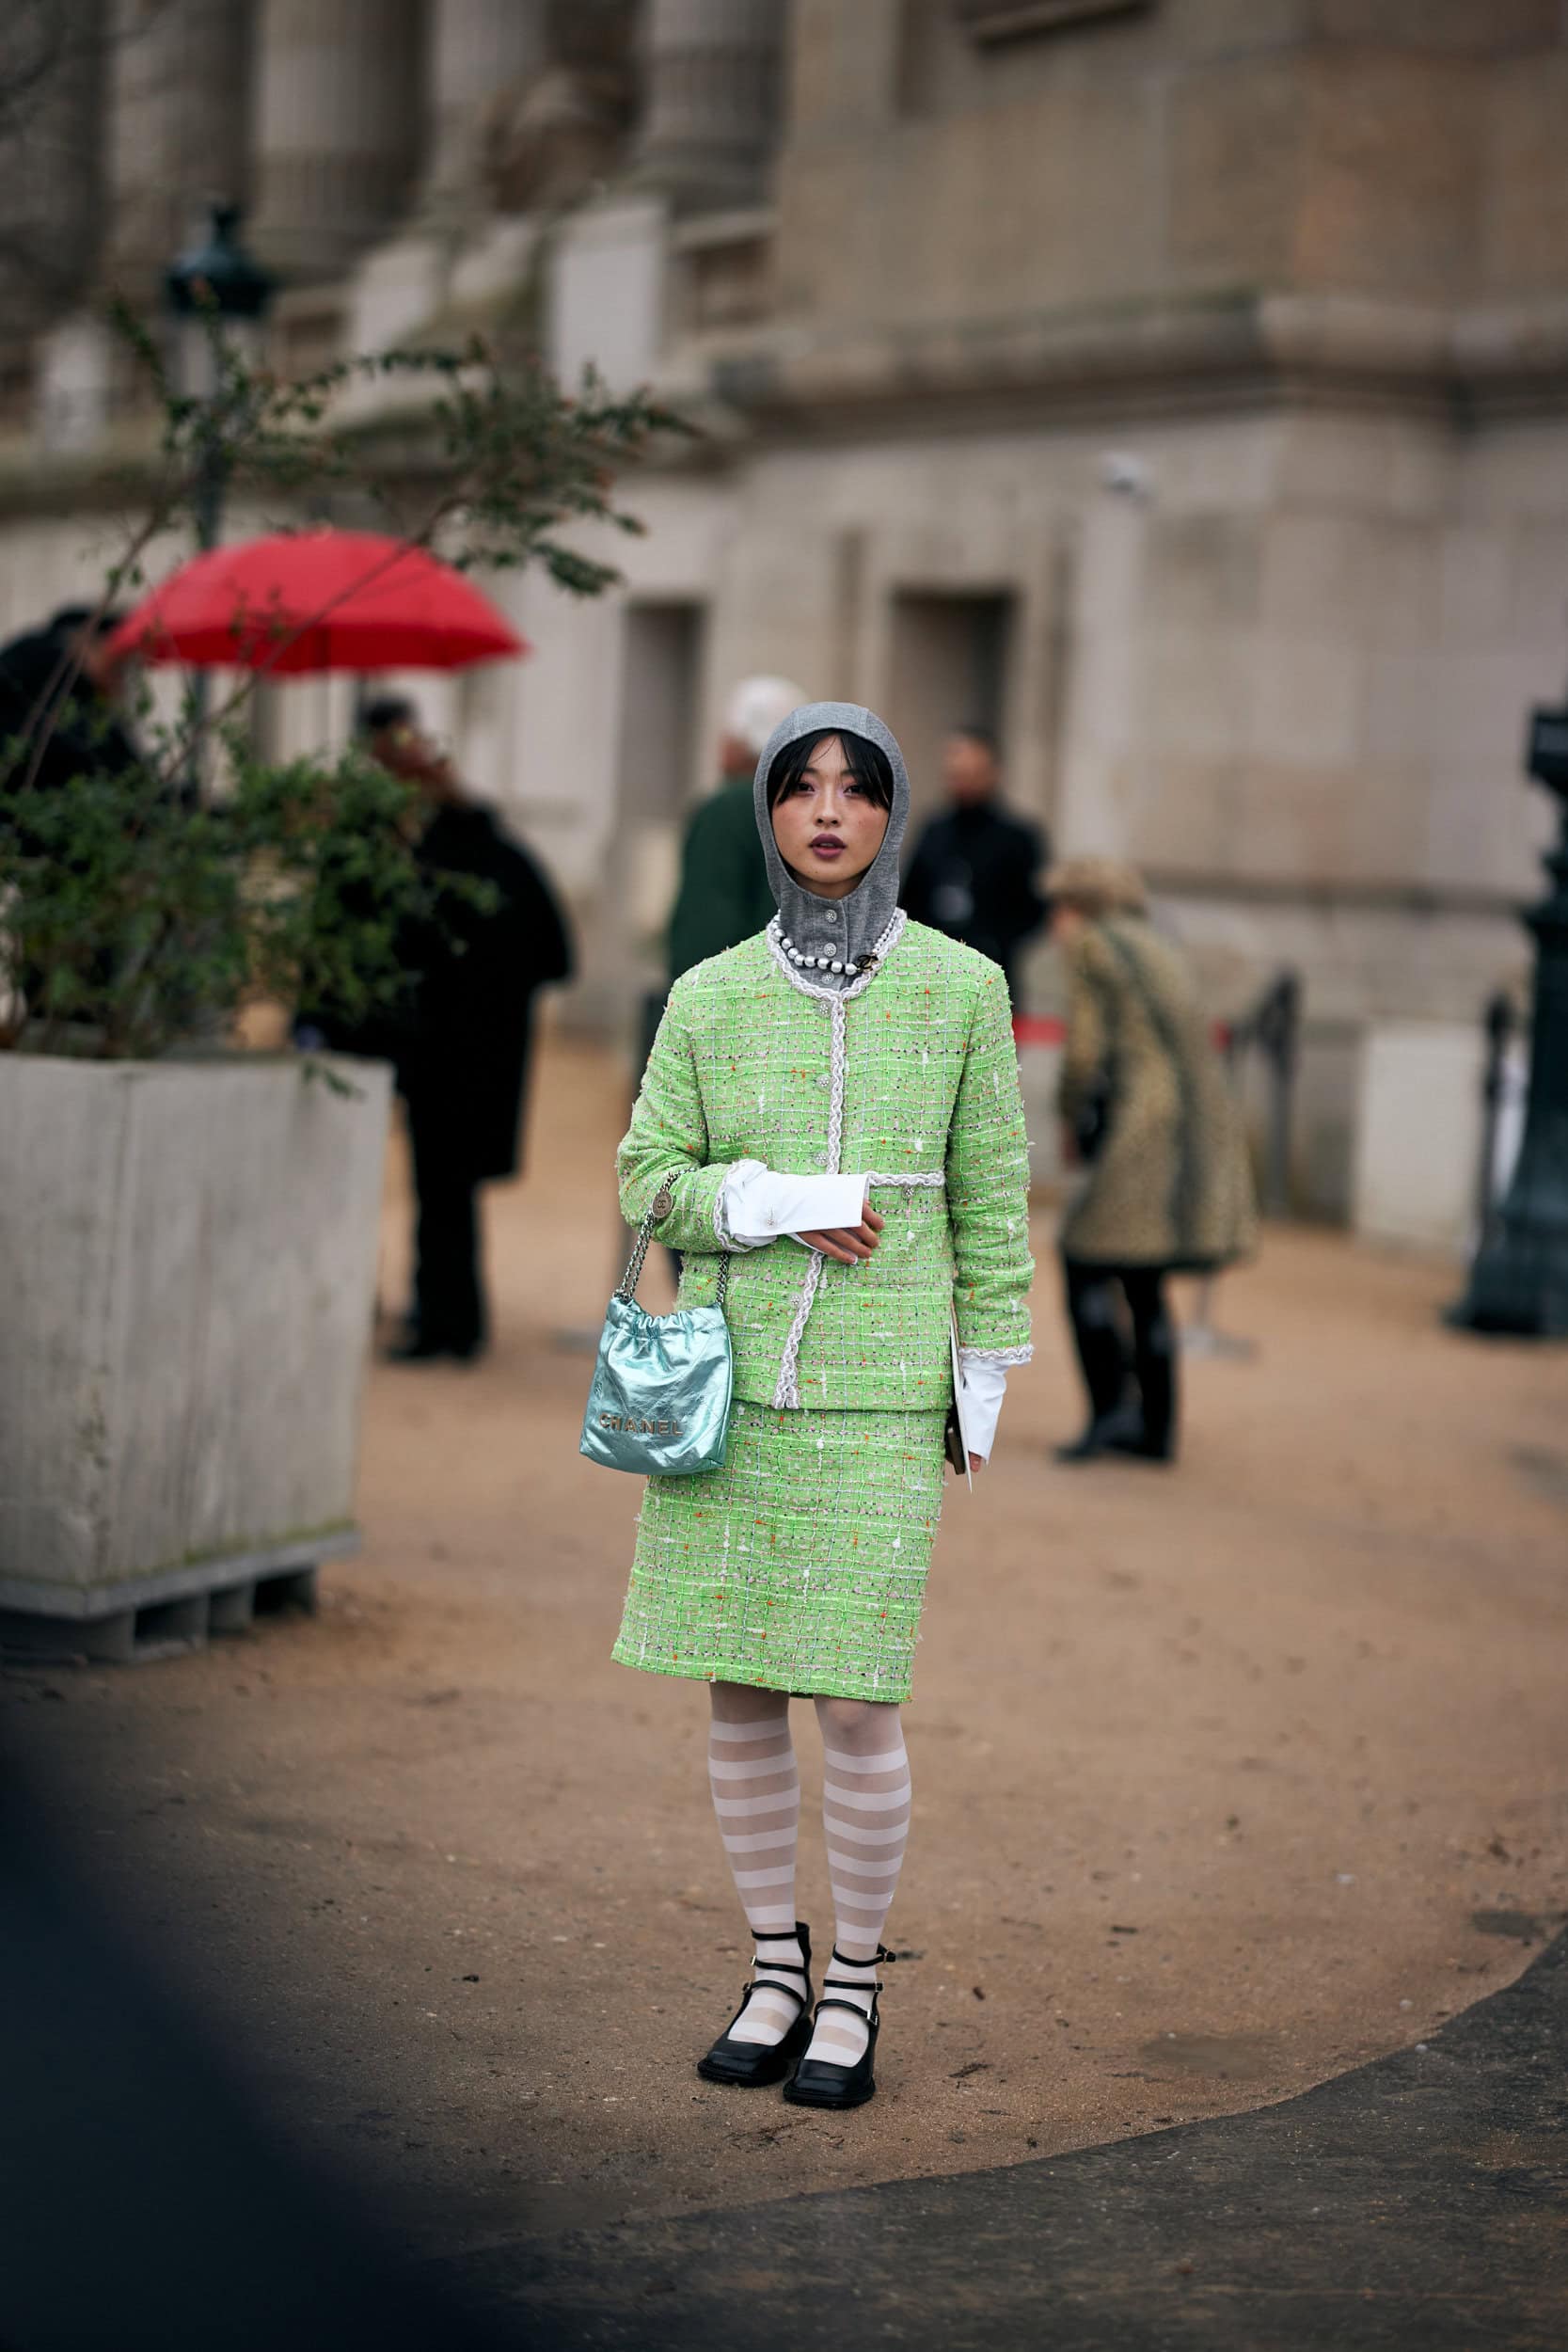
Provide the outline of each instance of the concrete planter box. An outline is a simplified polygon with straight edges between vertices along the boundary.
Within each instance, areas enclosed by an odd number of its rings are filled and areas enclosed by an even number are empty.
[[[353,1502],[362,1372],[372,1314],[390,1073],[376,1065],[341,1065],[356,1092],[341,1096],[290,1059],[121,1065],[0,1055],[0,1645],[126,1659],[244,1626],[257,1601],[310,1600],[319,1562],[356,1548]]]

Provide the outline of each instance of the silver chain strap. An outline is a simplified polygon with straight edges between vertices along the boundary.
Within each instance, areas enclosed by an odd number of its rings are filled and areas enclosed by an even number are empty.
[[[656,1226],[670,1211],[673,1200],[666,1184],[660,1188],[638,1230],[623,1278],[614,1294],[626,1303],[633,1304]],[[726,1308],[731,1255],[723,1251],[721,1255],[716,1301],[721,1311]]]

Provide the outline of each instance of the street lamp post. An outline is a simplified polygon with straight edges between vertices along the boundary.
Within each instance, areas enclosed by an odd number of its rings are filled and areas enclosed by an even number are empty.
[[[176,258],[165,275],[166,294],[176,325],[176,376],[182,394],[203,404],[206,419],[192,501],[198,548],[205,552],[220,544],[229,466],[218,412],[225,344],[258,342],[275,290],[275,280],[239,242],[240,207],[229,202],[212,206],[206,233]],[[210,701],[207,671],[198,668],[191,682],[188,706],[193,742],[186,786],[193,798],[199,795],[200,743]]]
[[[178,331],[177,373],[183,395],[214,405],[219,392],[220,351],[225,341],[258,338],[275,292],[275,281],[239,242],[240,207],[228,203],[214,204],[205,235],[176,258],[166,274],[166,292]],[[195,501],[198,544],[204,551],[219,543],[227,467],[220,436],[209,433]]]
[[[1528,745],[1527,771],[1559,798],[1561,822],[1559,840],[1544,860],[1552,886],[1547,898],[1523,918],[1537,941],[1529,1089],[1525,1131],[1513,1181],[1494,1222],[1482,1235],[1465,1295],[1449,1312],[1451,1323],[1473,1330],[1543,1338],[1568,1338],[1568,711],[1567,707],[1534,712]]]

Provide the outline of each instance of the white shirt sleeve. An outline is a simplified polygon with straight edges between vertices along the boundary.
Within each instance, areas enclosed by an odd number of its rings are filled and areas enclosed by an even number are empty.
[[[964,1386],[964,1421],[970,1450],[989,1461],[1006,1383],[1006,1367],[985,1356],[959,1349],[959,1368]]]
[[[794,1176],[771,1171],[760,1161],[741,1160],[733,1165],[723,1187],[723,1223],[731,1241],[743,1250],[761,1247],[780,1237],[817,1230],[856,1225],[861,1221],[867,1191],[864,1175]]]

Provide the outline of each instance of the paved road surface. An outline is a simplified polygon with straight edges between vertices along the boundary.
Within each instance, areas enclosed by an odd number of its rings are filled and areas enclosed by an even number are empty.
[[[146,1669],[9,1675],[12,1732],[57,1778],[114,1886],[140,1889],[160,1942],[319,2150],[374,2169],[424,2243],[446,2254],[858,2185],[974,2173],[1268,2105],[1431,2036],[1450,2014],[1513,1979],[1568,1911],[1568,1730],[1561,1675],[1568,1545],[1568,1357],[1460,1340],[1436,1326],[1450,1274],[1359,1254],[1335,1235],[1271,1235],[1261,1265],[1221,1287],[1222,1321],[1257,1341],[1256,1359],[1192,1366],[1187,1456],[1174,1475],[1129,1465],[1067,1471],[1045,1457],[1078,1415],[1048,1261],[1037,1289],[1040,1360],[1014,1383],[993,1470],[947,1506],[909,1725],[918,1806],[884,2016],[881,2097],[859,2117],[823,2120],[698,2083],[689,2064],[733,2005],[746,1953],[705,1801],[702,1692],[609,1663],[637,1494],[575,1453],[586,1368],[551,1333],[598,1320],[619,1244],[606,1171],[621,1111],[614,1072],[589,1053],[554,1049],[543,1063],[528,1179],[491,1204],[501,1307],[498,1350],[482,1369],[379,1369],[369,1392],[362,1560],[328,1574],[324,1615]],[[826,1925],[825,1876],[808,1793],[803,1909]],[[387,1292],[400,1289],[403,1213],[388,1207]],[[819,1778],[805,1708],[799,1710],[808,1792]]]

